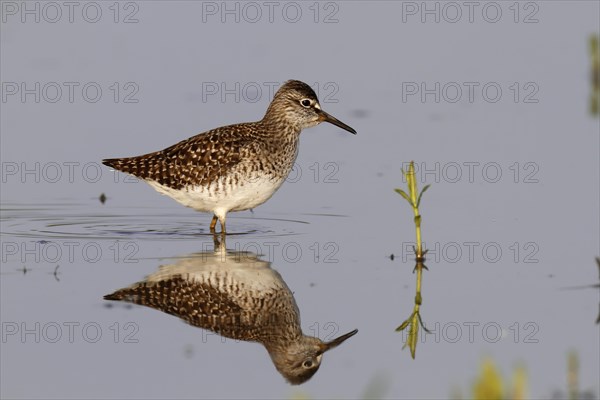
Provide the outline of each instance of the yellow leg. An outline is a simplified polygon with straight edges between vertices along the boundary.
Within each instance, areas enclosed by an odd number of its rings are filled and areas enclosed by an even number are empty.
[[[215,229],[218,219],[216,215],[214,215],[211,221],[210,226],[210,231],[211,233],[215,233]]]
[[[211,233],[215,233],[216,231],[216,226],[218,220],[221,224],[221,233],[224,234],[226,233],[225,224],[225,219],[221,220],[215,215],[214,214],[210,224],[210,231]]]
[[[215,252],[220,246],[220,242],[219,237],[216,232],[212,232],[213,237],[213,241]],[[223,236],[222,234],[219,236]]]

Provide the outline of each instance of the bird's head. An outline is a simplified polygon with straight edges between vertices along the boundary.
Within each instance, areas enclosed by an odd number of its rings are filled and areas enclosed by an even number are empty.
[[[290,384],[296,385],[304,383],[312,377],[318,370],[324,353],[336,347],[349,338],[357,333],[359,330],[354,330],[328,342],[324,342],[317,338],[308,336],[302,336],[299,341],[295,342],[284,348],[273,348],[269,349],[269,353],[277,369]]]
[[[272,102],[265,116],[266,119],[284,120],[285,123],[291,124],[301,129],[299,130],[317,125],[322,122],[328,122],[356,135],[356,132],[354,129],[322,110],[316,94],[310,86],[303,82],[295,80],[290,80],[285,83],[275,94]]]

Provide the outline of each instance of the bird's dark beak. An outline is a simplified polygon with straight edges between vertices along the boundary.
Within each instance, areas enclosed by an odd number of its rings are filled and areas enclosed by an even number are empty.
[[[319,121],[324,122],[328,122],[341,128],[353,134],[357,134],[356,130],[347,125],[331,115],[320,109],[317,110],[319,118]]]
[[[321,346],[321,353],[323,353],[334,348],[338,346],[346,340],[354,335],[359,331],[356,329],[336,338],[329,342],[323,343]]]

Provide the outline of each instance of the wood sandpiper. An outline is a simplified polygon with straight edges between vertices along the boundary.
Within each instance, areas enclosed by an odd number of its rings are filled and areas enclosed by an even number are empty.
[[[267,201],[282,184],[292,169],[298,153],[299,136],[302,129],[317,125],[322,122],[328,122],[354,134],[355,130],[322,110],[316,94],[310,86],[300,81],[290,79],[277,91],[262,120],[220,127],[191,137],[163,150],[135,157],[108,159],[101,161],[106,165],[144,180],[160,193],[167,195],[184,205],[200,211],[214,213],[209,230],[214,233],[217,221],[221,222],[221,231],[225,232],[226,214],[231,211],[239,211],[251,209]]]
[[[325,342],[316,337],[304,335],[300,325],[300,313],[293,295],[279,273],[270,267],[270,262],[262,260],[255,253],[226,251],[223,239],[222,244],[215,244],[215,252],[204,252],[180,258],[174,264],[161,266],[159,270],[142,281],[105,296],[104,299],[129,302],[153,308],[178,317],[194,326],[210,330],[228,338],[259,343],[265,347],[275,367],[290,384],[300,384],[311,378],[319,368],[324,353],[336,347],[359,331],[355,330]]]

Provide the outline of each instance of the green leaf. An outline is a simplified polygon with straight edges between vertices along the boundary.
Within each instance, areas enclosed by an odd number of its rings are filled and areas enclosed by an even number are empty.
[[[425,186],[420,193],[417,201],[417,208],[418,208],[420,204],[421,198],[423,194],[431,185],[429,184]]]
[[[394,190],[398,193],[412,205],[412,202],[410,198],[406,192],[405,192],[401,189],[396,189]]]
[[[414,163],[412,160],[411,162],[408,170],[407,177],[409,193],[411,198],[411,204],[416,204],[417,194],[417,185],[415,173],[414,168]]]
[[[397,332],[402,331],[410,324],[410,319],[407,319],[397,328],[396,329]]]
[[[418,320],[418,314],[414,312],[412,319],[408,336],[407,340],[407,344],[411,352],[412,359],[415,359],[416,348],[418,340],[418,331],[419,325]]]
[[[419,322],[421,326],[425,331],[427,333],[431,334],[432,332],[426,328],[421,318],[420,313],[418,316]]]

